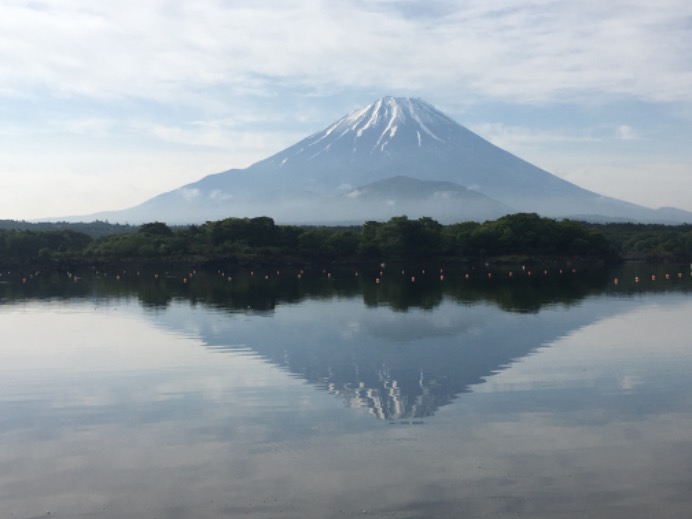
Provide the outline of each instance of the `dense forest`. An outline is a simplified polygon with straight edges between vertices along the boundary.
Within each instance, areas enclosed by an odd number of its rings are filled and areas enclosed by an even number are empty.
[[[653,261],[660,260],[692,260],[692,225],[688,224],[675,226],[658,224],[611,223],[609,224],[589,224],[590,228],[602,234],[620,256],[624,258]]]
[[[5,220],[0,227],[0,265],[60,261],[100,262],[117,261],[194,261],[202,263],[232,258],[240,260],[262,258],[268,262],[315,261],[423,261],[442,258],[471,261],[505,258],[583,258],[613,261],[624,258],[654,260],[689,260],[692,256],[692,225],[675,226],[624,224],[589,224],[568,220],[559,221],[529,213],[519,213],[483,223],[471,222],[443,225],[431,218],[410,219],[405,216],[394,217],[385,222],[370,221],[355,227],[321,227],[278,225],[269,217],[235,218],[182,227],[171,227],[158,221],[138,226],[112,226],[104,222],[85,224],[29,224],[13,227]]]

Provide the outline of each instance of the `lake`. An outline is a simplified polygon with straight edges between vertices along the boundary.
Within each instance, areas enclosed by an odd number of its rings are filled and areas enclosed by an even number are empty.
[[[565,267],[501,269],[413,269],[385,266],[369,271],[315,269],[310,271],[166,272],[1,273],[0,285],[0,518],[355,518],[459,518],[494,517],[680,518],[692,514],[692,283],[690,267],[631,265],[612,272]]]

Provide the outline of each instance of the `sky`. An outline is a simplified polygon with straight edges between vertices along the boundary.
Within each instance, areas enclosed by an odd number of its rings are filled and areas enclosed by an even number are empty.
[[[349,112],[386,95],[420,97],[487,140],[556,175],[592,191],[651,207],[672,206],[692,211],[692,3],[687,0],[530,0],[121,0],[113,3],[88,0],[0,0],[0,219],[38,219],[124,209],[217,172],[249,166],[322,129]]]

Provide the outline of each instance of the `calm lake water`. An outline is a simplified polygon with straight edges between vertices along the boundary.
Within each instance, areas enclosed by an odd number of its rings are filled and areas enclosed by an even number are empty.
[[[0,285],[0,518],[351,518],[355,517],[422,518],[518,517],[523,518],[679,518],[692,516],[692,281],[689,268],[630,265],[617,272],[542,270],[443,272],[386,268],[386,272],[275,271],[194,273],[88,272],[75,280],[63,274],[2,273]]]

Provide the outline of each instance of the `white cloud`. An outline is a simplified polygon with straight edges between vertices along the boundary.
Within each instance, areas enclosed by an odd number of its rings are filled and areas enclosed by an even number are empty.
[[[209,198],[213,200],[220,201],[229,200],[233,198],[233,195],[224,193],[223,191],[218,190],[214,190],[209,194]]]
[[[639,135],[635,129],[628,125],[624,124],[618,126],[615,131],[616,137],[621,140],[640,140],[641,136]]]
[[[232,95],[274,95],[283,85],[318,91],[327,88],[363,87],[381,90],[420,89],[525,102],[552,100],[566,95],[623,94],[658,100],[691,100],[692,80],[689,18],[692,14],[692,4],[684,0],[666,0],[662,2],[585,0],[580,2],[550,1],[447,1],[429,16],[409,16],[394,2],[303,0],[270,1],[257,4],[203,0],[192,3],[123,1],[94,3],[86,0],[64,0],[37,8],[22,1],[4,1],[0,10],[0,92],[46,89],[55,95],[86,95],[101,98],[128,96],[160,100],[182,95],[204,96],[204,89],[221,85]],[[427,3],[407,2],[421,13]]]
[[[185,200],[190,201],[196,199],[197,197],[198,199],[201,194],[200,190],[197,188],[182,188],[180,191],[182,195]]]

